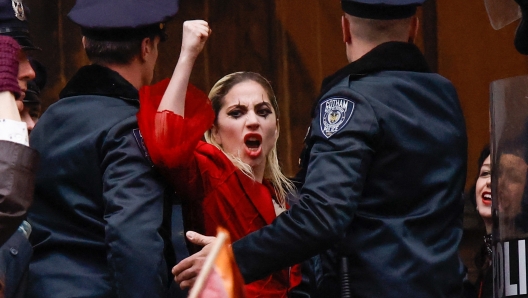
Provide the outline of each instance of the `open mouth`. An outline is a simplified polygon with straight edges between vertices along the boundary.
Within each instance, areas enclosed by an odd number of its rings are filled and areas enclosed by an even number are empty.
[[[247,152],[249,156],[255,157],[261,154],[261,149],[262,137],[258,134],[247,134],[244,139],[244,142],[246,146],[246,152]]]
[[[255,138],[251,138],[247,140],[246,139],[245,145],[251,150],[255,150],[259,148],[260,146],[260,140],[259,140]]]
[[[482,196],[482,202],[486,205],[491,205],[492,203],[492,198],[491,193],[487,192],[485,192]]]

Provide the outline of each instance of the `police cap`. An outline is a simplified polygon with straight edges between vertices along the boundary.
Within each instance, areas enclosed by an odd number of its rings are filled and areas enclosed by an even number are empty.
[[[178,10],[179,0],[77,0],[75,5],[68,15],[70,19],[81,27],[83,35],[96,40],[125,40],[139,37],[140,38],[148,36],[157,33],[162,34],[165,28],[164,24],[174,16]]]
[[[27,6],[23,4],[23,0],[0,0],[0,34],[10,36],[14,38],[24,50],[29,50],[40,49],[34,46],[29,36],[28,22],[29,14],[29,10]]]
[[[35,78],[27,83],[27,88],[26,95],[23,100],[23,104],[41,104],[40,95],[41,90],[44,88],[47,81],[47,72],[45,67],[41,63],[31,58],[29,60],[31,65],[35,72]]]
[[[362,18],[387,20],[394,19],[401,19],[413,16],[416,12],[416,7],[420,5],[426,0],[341,0],[342,7],[343,11],[350,15]]]

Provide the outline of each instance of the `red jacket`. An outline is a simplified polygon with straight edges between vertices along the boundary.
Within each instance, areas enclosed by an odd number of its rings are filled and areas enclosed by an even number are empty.
[[[166,88],[168,79],[153,86],[143,88],[140,92],[140,111],[138,115],[139,126],[149,153],[154,164],[161,167],[183,199],[184,222],[187,230],[194,230],[209,236],[215,236],[218,225],[228,229],[232,242],[271,223],[276,217],[272,201],[275,194],[272,186],[267,180],[262,184],[248,177],[233,164],[221,150],[208,143],[201,141],[204,133],[213,123],[215,115],[205,94],[190,86],[187,92],[185,112],[185,118],[168,111],[157,112],[157,107]],[[300,283],[300,271],[297,265],[290,275],[290,270],[286,269],[276,272],[265,278],[246,285],[247,297],[287,297],[288,289]]]

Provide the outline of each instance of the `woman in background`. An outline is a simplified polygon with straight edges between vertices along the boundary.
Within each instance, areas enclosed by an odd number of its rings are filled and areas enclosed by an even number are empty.
[[[469,191],[469,195],[485,225],[486,233],[483,244],[480,251],[475,258],[475,263],[479,271],[478,279],[476,283],[477,297],[481,298],[488,297],[493,297],[493,282],[492,259],[492,215],[491,174],[490,149],[487,145],[481,152],[478,161],[478,174],[477,179],[474,185]]]

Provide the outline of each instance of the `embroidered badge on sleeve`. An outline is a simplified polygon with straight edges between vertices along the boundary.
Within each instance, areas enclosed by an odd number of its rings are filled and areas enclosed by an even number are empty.
[[[348,99],[344,98],[336,97],[332,97],[321,102],[320,107],[320,125],[322,133],[328,138],[329,138],[333,135],[339,131],[347,124],[351,117],[355,106],[354,102]]]

